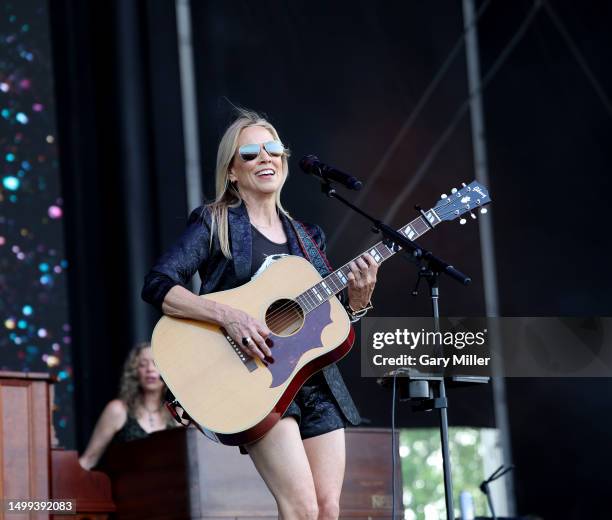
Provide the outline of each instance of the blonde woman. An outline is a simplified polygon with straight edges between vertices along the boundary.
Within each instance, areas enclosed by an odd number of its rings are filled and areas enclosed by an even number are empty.
[[[270,332],[265,324],[240,310],[198,297],[185,288],[194,273],[198,271],[202,281],[201,294],[234,288],[248,282],[276,258],[288,254],[303,256],[292,219],[281,204],[281,190],[288,177],[288,150],[284,147],[276,130],[266,119],[251,111],[242,110],[222,137],[217,154],[215,201],[196,210],[191,214],[186,230],[172,248],[160,258],[145,279],[143,298],[169,316],[205,321],[222,325],[248,355],[264,359],[272,354],[265,341]],[[301,389],[279,422],[261,439],[240,450],[248,453],[276,500],[280,519],[337,519],[345,462],[344,428],[347,423],[358,424],[361,419],[335,363],[311,377]],[[376,282],[377,264],[370,256],[352,263],[348,293],[349,312],[360,311],[368,306]],[[324,255],[325,239],[320,226],[303,224]]]
[[[174,421],[163,403],[165,386],[154,364],[149,343],[139,343],[131,350],[124,365],[120,383],[119,397],[109,402],[103,411],[95,427],[91,438],[85,451],[79,459],[80,466],[88,470],[96,466],[110,443],[115,442],[124,442],[146,437],[150,433],[175,426]]]

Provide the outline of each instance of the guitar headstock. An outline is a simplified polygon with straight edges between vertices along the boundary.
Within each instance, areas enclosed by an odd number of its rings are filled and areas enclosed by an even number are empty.
[[[440,219],[444,221],[451,221],[460,218],[460,223],[465,225],[466,219],[461,217],[468,212],[472,218],[476,218],[474,211],[479,211],[484,214],[488,210],[483,207],[491,202],[488,191],[484,186],[476,181],[472,181],[468,186],[464,183],[460,189],[453,188],[450,195],[443,194],[441,198],[433,208]]]

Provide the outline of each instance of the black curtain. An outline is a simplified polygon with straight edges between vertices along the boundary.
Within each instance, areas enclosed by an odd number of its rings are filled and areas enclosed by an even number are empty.
[[[232,104],[265,112],[291,150],[289,179],[283,190],[283,204],[296,218],[322,225],[328,239],[328,254],[333,265],[340,266],[380,239],[371,233],[368,222],[356,216],[338,233],[338,226],[349,210],[321,193],[318,181],[301,173],[297,161],[307,153],[317,154],[321,159],[364,179],[367,195],[362,203],[365,210],[382,217],[419,166],[457,107],[467,96],[464,53],[460,52],[432,101],[392,155],[382,175],[371,181],[370,176],[462,32],[461,4],[421,2],[321,2],[269,0],[255,4],[247,1],[223,2],[192,2],[192,22],[204,184],[208,196],[213,195],[214,154],[221,135],[234,112]],[[441,312],[448,316],[484,315],[484,304],[477,226],[444,225],[423,238],[422,243],[473,276],[474,283],[466,288],[449,279],[441,279]],[[415,218],[414,204],[432,207],[444,192],[473,177],[469,118],[464,118],[441,155],[390,223],[400,227]],[[399,255],[381,267],[372,314],[383,316],[428,316],[431,312],[425,286],[417,299],[411,296],[416,279],[415,267]],[[358,346],[340,363],[341,371],[367,425],[389,426],[392,394],[377,387],[374,379],[362,379]],[[463,388],[452,393],[449,417],[453,425],[490,426],[494,425],[490,387]],[[407,405],[400,405],[398,419],[400,426],[436,426],[437,415],[411,413]],[[356,193],[345,193],[351,201]]]
[[[130,1],[74,2],[70,0],[51,0],[51,10],[62,176],[66,206],[66,230],[70,275],[71,320],[74,326],[75,388],[77,412],[77,445],[82,450],[103,406],[116,395],[119,375],[127,352],[135,342],[149,339],[157,314],[139,299],[142,279],[156,256],[182,230],[187,212],[185,191],[181,107],[174,1]]]

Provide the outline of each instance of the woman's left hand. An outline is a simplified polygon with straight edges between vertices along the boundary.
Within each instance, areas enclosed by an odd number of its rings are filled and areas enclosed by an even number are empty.
[[[350,272],[347,277],[349,281],[348,289],[349,301],[349,305],[354,311],[358,311],[368,306],[376,283],[377,278],[378,264],[370,254],[365,253],[354,261],[349,264]]]

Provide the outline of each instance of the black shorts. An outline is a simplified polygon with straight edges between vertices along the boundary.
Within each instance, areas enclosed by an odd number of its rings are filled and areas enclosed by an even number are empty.
[[[320,435],[339,429],[345,428],[347,423],[328,386],[325,381],[312,383],[310,379],[298,392],[282,417],[294,417],[299,426],[301,438],[306,439]],[[240,445],[240,452],[246,454],[244,447]]]

